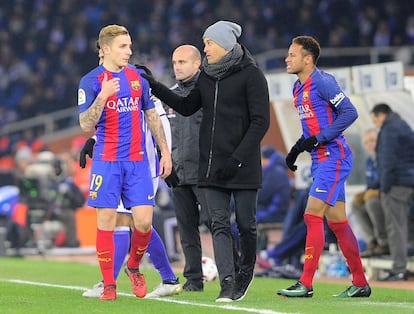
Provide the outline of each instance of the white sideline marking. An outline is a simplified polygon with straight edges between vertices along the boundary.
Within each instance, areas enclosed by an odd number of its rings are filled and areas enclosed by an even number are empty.
[[[271,310],[264,309],[250,308],[239,307],[230,305],[217,305],[207,304],[185,301],[178,300],[165,298],[150,299],[153,300],[172,303],[212,308],[217,308],[224,309],[232,311],[241,311],[261,314],[289,314],[284,312],[279,312]],[[39,282],[29,281],[14,279],[0,279],[0,281],[4,281],[13,283],[40,286],[59,288],[71,290],[75,290],[84,291],[90,288],[78,286],[72,286],[53,284]],[[136,296],[130,293],[117,292],[117,295],[132,297],[136,298]],[[288,313],[293,314],[295,313]]]

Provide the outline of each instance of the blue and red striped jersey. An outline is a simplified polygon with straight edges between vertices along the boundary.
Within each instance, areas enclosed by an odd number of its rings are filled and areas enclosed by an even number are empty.
[[[79,113],[84,112],[90,107],[101,90],[101,84],[105,72],[109,80],[117,76],[120,80],[120,91],[107,99],[101,116],[96,126],[96,131],[97,141],[95,145],[93,159],[105,161],[139,161],[146,158],[145,147],[145,135],[143,124],[142,110],[154,108],[154,103],[151,98],[149,85],[147,81],[141,78],[140,74],[143,70],[138,70],[135,66],[129,65],[119,72],[110,72],[100,65],[82,77],[79,85],[78,96],[78,105]]]
[[[343,131],[353,123],[358,116],[357,110],[342,90],[333,75],[320,70],[316,68],[306,80],[303,84],[298,80],[293,85],[294,105],[298,112],[302,127],[303,135],[306,139],[311,136],[316,136],[320,144],[316,150],[312,151],[311,155],[313,160],[319,162],[326,160],[327,156],[341,159],[348,155],[351,151],[349,146],[346,141]]]

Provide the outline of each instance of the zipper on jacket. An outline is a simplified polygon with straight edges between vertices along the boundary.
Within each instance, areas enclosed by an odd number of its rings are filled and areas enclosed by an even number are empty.
[[[208,167],[207,169],[206,178],[209,178],[210,176],[211,166],[212,162],[213,148],[213,142],[215,130],[216,116],[217,105],[218,91],[218,85],[219,81],[217,80],[216,79],[215,86],[215,91],[213,109],[213,119],[211,132],[210,147],[208,162]]]

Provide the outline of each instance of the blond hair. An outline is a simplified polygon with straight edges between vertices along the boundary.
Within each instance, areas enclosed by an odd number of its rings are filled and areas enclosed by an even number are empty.
[[[109,25],[102,28],[99,34],[99,37],[98,42],[100,47],[102,48],[104,44],[109,45],[115,37],[122,35],[129,35],[129,33],[127,29],[123,26],[117,25],[113,24],[115,25]]]

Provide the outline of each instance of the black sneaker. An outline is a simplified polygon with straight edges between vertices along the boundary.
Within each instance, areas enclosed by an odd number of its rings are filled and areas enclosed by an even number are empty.
[[[236,276],[234,293],[233,298],[233,300],[238,301],[243,299],[247,293],[248,290],[253,280],[253,272],[249,273],[246,273],[242,271],[240,271]]]
[[[189,292],[201,292],[204,290],[204,286],[202,281],[188,280],[187,280],[185,284],[183,286],[183,290]]]
[[[229,276],[226,276],[221,283],[221,290],[219,295],[216,299],[216,302],[231,302],[233,301],[234,281],[233,277]]]

